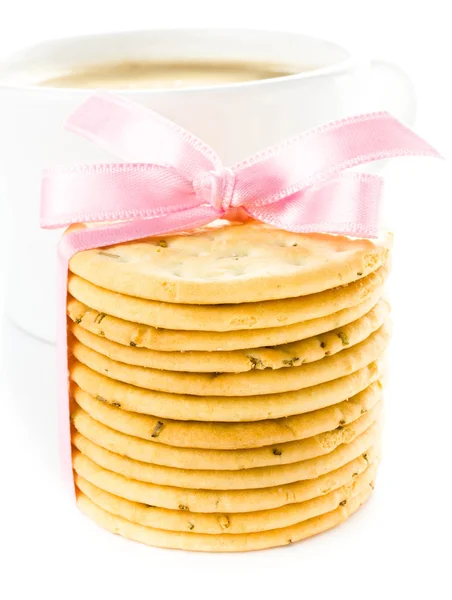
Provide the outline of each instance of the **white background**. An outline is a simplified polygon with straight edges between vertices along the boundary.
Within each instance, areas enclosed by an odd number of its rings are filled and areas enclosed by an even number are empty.
[[[54,347],[32,339],[5,321],[2,326],[3,360],[0,389],[0,493],[1,544],[5,554],[1,560],[0,595],[7,600],[19,598],[157,598],[304,598],[369,599],[386,597],[447,599],[452,597],[450,537],[452,533],[450,503],[451,459],[450,455],[452,331],[450,245],[451,186],[447,180],[451,166],[441,161],[410,159],[391,165],[388,174],[387,206],[396,238],[393,275],[390,285],[395,330],[389,359],[391,371],[387,394],[384,458],[375,494],[367,506],[342,527],[295,546],[244,555],[208,555],[159,550],[128,542],[101,530],[80,515],[60,484],[57,466],[54,367]],[[1,0],[0,58],[11,51],[49,37],[123,29],[198,26],[233,26],[295,30],[332,40],[402,65],[414,79],[419,95],[419,113],[416,129],[447,157],[452,153],[450,19],[447,0],[411,1],[263,0],[218,1],[182,0],[112,2],[105,0]],[[8,258],[8,248],[2,249],[3,268]],[[40,291],[30,290],[30,304]]]

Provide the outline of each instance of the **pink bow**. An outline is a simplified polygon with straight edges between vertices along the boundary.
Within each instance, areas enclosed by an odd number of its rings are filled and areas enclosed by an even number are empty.
[[[377,237],[382,185],[381,176],[345,171],[351,167],[382,159],[407,155],[440,156],[433,148],[386,112],[368,114],[334,122],[289,139],[225,169],[212,148],[173,122],[142,106],[110,94],[97,93],[81,105],[69,119],[67,127],[130,162],[54,169],[44,173],[42,185],[41,227],[58,228],[74,223],[105,223],[99,228],[84,230],[76,244],[78,249],[86,248],[195,228],[220,218],[243,219],[250,217],[289,231],[337,233],[368,238]]]

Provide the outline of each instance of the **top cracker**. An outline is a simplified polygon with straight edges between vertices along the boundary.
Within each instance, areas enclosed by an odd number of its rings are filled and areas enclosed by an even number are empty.
[[[137,297],[175,303],[198,304],[232,304],[294,297],[318,292],[355,281],[375,270],[387,260],[392,239],[388,234],[375,241],[323,234],[298,234],[277,229],[255,221],[239,224],[218,221],[210,225],[190,232],[146,239],[108,247],[80,252],[72,257],[69,264],[70,271],[103,288]]]

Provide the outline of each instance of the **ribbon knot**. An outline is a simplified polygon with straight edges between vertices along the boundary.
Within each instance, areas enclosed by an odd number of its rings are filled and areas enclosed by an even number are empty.
[[[232,206],[235,181],[235,175],[231,169],[222,167],[215,170],[211,170],[194,179],[193,187],[198,198],[204,203],[209,203],[219,212],[227,214]]]
[[[211,147],[175,123],[144,107],[111,94],[97,93],[82,104],[68,120],[67,128],[125,159],[126,163],[85,166],[47,171],[42,180],[41,226],[45,228],[63,227],[73,223],[97,222],[101,225],[76,234],[83,237],[82,248],[95,247],[179,231],[188,231],[207,224],[219,218],[240,219],[252,218],[285,230],[301,233],[320,232],[370,238],[378,236],[382,185],[382,177],[358,172],[346,172],[352,167],[397,156],[440,156],[430,145],[386,112],[372,113],[340,120],[296,136],[252,156],[228,168],[223,167],[220,158]]]

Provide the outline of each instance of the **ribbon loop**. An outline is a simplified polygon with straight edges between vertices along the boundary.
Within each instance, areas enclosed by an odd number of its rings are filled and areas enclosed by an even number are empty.
[[[254,218],[289,231],[335,233],[370,238],[378,235],[382,182],[379,177],[346,171],[352,167],[387,158],[412,155],[440,157],[436,150],[388,113],[372,113],[334,122],[294,137],[238,163],[231,168],[225,168],[212,148],[175,123],[144,107],[108,93],[97,93],[81,105],[69,119],[66,127],[122,157],[139,163],[100,165],[45,172],[42,185],[41,226],[48,228],[60,227],[77,222],[125,221],[123,229],[137,238],[187,229],[221,218]]]

